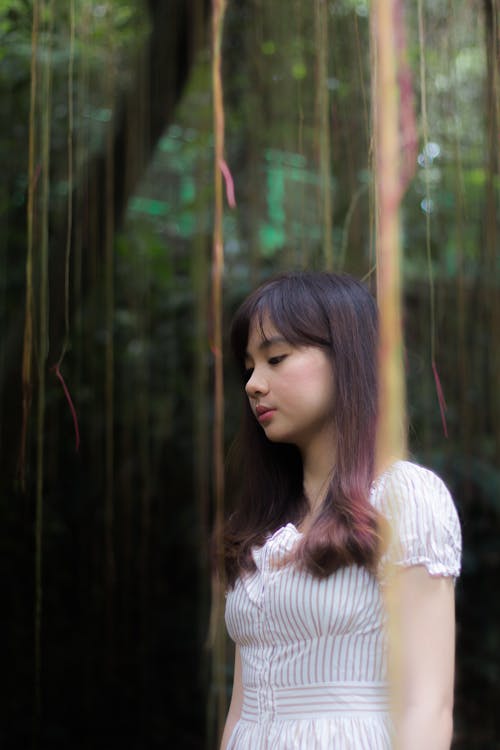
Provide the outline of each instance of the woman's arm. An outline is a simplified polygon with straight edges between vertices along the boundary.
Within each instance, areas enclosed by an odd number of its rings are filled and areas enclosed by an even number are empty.
[[[229,740],[235,725],[240,717],[243,699],[243,694],[241,668],[241,660],[239,646],[235,647],[235,656],[234,673],[232,695],[231,701],[222,737],[220,750],[226,750]]]
[[[406,568],[397,575],[392,600],[394,619],[391,642],[393,647],[396,709],[396,750],[449,750],[451,743],[454,682],[455,635],[454,579],[447,577],[431,577],[424,566]]]

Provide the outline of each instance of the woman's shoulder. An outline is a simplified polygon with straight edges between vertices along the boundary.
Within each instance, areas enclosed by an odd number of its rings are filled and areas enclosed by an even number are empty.
[[[372,496],[373,504],[389,522],[392,533],[388,555],[396,564],[405,566],[425,564],[431,574],[457,576],[460,569],[461,543],[461,530],[457,511],[450,493],[442,479],[433,471],[410,461],[397,461],[375,481]]]
[[[375,479],[373,486],[373,499],[375,505],[386,506],[387,511],[391,511],[391,501],[396,501],[399,507],[402,503],[411,504],[434,504],[439,499],[438,507],[444,502],[447,506],[450,502],[454,506],[450,493],[442,479],[433,471],[418,464],[407,460],[399,460],[394,463]]]

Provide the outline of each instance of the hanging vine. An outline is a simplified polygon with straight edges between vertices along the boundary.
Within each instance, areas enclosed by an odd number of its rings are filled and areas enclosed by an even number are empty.
[[[106,610],[108,639],[108,669],[111,676],[114,660],[114,627],[115,581],[114,524],[115,511],[114,504],[114,361],[115,357],[114,346],[114,309],[115,305],[114,274],[114,234],[115,230],[114,179],[115,174],[114,155],[114,104],[113,97],[115,81],[114,52],[112,45],[109,51],[109,65],[107,73],[107,98],[111,116],[107,126],[105,169],[105,204],[106,208],[104,234],[104,309],[106,333],[105,358],[105,380],[104,384],[105,400],[105,529]]]
[[[40,6],[38,0],[33,1],[31,51],[29,131],[28,160],[27,230],[27,246],[25,272],[26,285],[24,333],[22,367],[22,425],[18,467],[21,489],[25,492],[26,454],[28,423],[32,398],[33,323],[34,313],[34,260],[33,256],[35,221],[35,192],[39,174],[39,167],[36,163],[38,143],[36,125],[37,116],[38,60],[40,17]]]
[[[69,11],[69,52],[67,92],[68,119],[67,140],[67,186],[68,196],[67,201],[65,262],[64,275],[64,337],[59,358],[57,362],[52,368],[61,385],[72,416],[75,434],[75,448],[78,452],[80,440],[78,420],[75,408],[70,394],[60,369],[69,344],[70,326],[69,304],[70,300],[70,266],[73,226],[74,150],[73,145],[74,123],[74,73],[75,39],[76,22],[75,17],[75,0],[70,0]]]
[[[373,91],[374,111],[375,162],[377,234],[376,250],[377,272],[377,294],[379,310],[379,419],[377,433],[376,469],[378,474],[397,459],[404,457],[406,450],[405,386],[402,357],[403,344],[401,314],[401,259],[399,210],[402,193],[400,168],[399,99],[397,80],[397,13],[399,0],[378,0],[374,3],[372,25],[372,52],[376,61]],[[386,602],[389,618],[389,670],[393,707],[398,709],[401,692],[400,678],[401,646],[399,635],[397,577],[386,590]],[[394,497],[392,500],[398,508],[398,498]]]
[[[334,262],[334,252],[332,238],[332,200],[331,177],[330,134],[328,80],[328,8],[326,0],[315,0],[314,6],[315,36],[315,43],[317,59],[316,79],[318,129],[319,139],[319,168],[321,183],[320,199],[323,230],[323,265],[326,270],[333,270]]]
[[[456,313],[457,327],[456,367],[458,375],[458,394],[468,393],[470,374],[467,364],[466,337],[467,312],[464,262],[465,258],[465,228],[467,220],[467,204],[465,191],[463,161],[460,146],[459,108],[457,95],[458,83],[456,65],[452,69],[454,83],[451,94],[452,98],[451,107],[455,115],[452,122],[452,139],[455,170],[455,224],[454,231],[456,251],[456,262],[457,270],[455,288]],[[470,460],[471,453],[469,443],[472,432],[471,427],[471,413],[469,400],[459,398],[459,420],[462,444],[462,450],[466,461]],[[448,0],[448,18],[453,18],[452,33],[445,37],[446,43],[445,56],[447,60],[456,60],[459,48],[458,42],[456,38],[458,18],[456,6],[452,0]]]
[[[224,422],[222,316],[222,289],[224,266],[223,233],[223,169],[227,166],[224,159],[224,110],[221,65],[221,48],[223,24],[226,5],[225,0],[213,0],[212,29],[212,78],[214,129],[214,213],[212,271],[212,349],[214,360],[214,410],[213,455],[215,516],[215,543],[217,551],[222,549],[222,538],[224,514]],[[226,654],[226,638],[223,625],[224,582],[214,578],[212,593],[212,612],[211,627],[213,642],[213,672],[216,706],[215,713],[217,730],[220,735],[224,724],[227,706],[225,676]],[[230,174],[226,171],[224,175],[227,184],[231,188]]]
[[[40,88],[40,99],[42,107],[40,122],[40,147],[41,163],[39,256],[37,260],[38,270],[37,274],[39,291],[38,302],[37,372],[36,454],[35,547],[35,734],[35,742],[39,735],[42,707],[41,675],[42,671],[42,607],[43,599],[42,576],[43,509],[44,461],[45,435],[46,383],[46,367],[49,345],[49,212],[50,186],[50,158],[52,79],[52,36],[54,13],[54,0],[48,0],[41,5],[40,12],[45,24],[45,39],[43,61],[41,65]],[[34,54],[38,54],[39,48],[35,47]]]
[[[401,290],[399,205],[401,197],[399,138],[399,116],[396,68],[397,54],[395,44],[396,35],[395,20],[396,0],[385,1],[379,0],[374,7],[375,16],[372,26],[374,53],[376,57],[376,77],[373,91],[374,99],[374,118],[377,213],[378,228],[377,237],[377,287],[380,316],[380,396],[377,462],[379,469],[389,462],[404,455],[406,449],[405,426],[405,390],[402,360]]]
[[[500,121],[500,8],[497,0],[486,0],[485,8],[486,34],[487,82],[486,100],[488,129],[487,135],[486,196],[485,236],[486,241],[485,254],[485,266],[488,276],[492,281],[499,278],[498,265],[498,239],[499,235],[498,220],[500,207],[499,202],[499,192],[500,161],[498,144]],[[488,364],[488,384],[491,394],[492,415],[490,420],[494,426],[495,457],[498,465],[500,461],[500,400],[498,385],[500,369],[500,357],[498,346],[494,346],[491,355],[491,360]],[[500,296],[496,285],[490,282],[490,288],[484,298],[484,308],[485,327],[491,331],[491,340],[495,342],[500,326]]]
[[[32,32],[30,100],[29,141],[27,220],[27,241],[25,318],[22,371],[23,396],[22,401],[23,414],[19,466],[21,486],[24,492],[25,483],[27,431],[32,395],[33,324],[34,312],[33,268],[34,264],[33,250],[34,244],[35,210],[34,204],[36,180],[35,169],[35,161],[37,150],[37,134],[35,125],[37,112],[38,59],[40,16],[40,7],[38,1],[34,0],[33,7]],[[35,636],[35,712],[34,733],[35,747],[38,737],[41,708],[41,655],[40,651],[41,623],[41,544],[38,546],[39,537],[41,542],[41,517],[39,517],[40,525],[36,532],[37,544],[35,568],[35,620],[34,624]],[[37,511],[38,509],[38,493],[37,495]]]
[[[431,243],[431,223],[432,203],[430,190],[429,169],[424,169],[425,187],[425,241],[428,279],[429,285],[430,338],[431,366],[435,383],[444,435],[448,436],[446,416],[446,404],[436,362],[436,335],[435,290]],[[424,14],[422,0],[418,0],[418,25],[420,60],[421,119],[422,125],[424,159],[427,159],[427,148],[429,140],[428,125],[427,98],[426,48]]]

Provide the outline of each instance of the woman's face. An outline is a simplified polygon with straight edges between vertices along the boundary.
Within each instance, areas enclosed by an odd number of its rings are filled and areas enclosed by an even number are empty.
[[[295,444],[303,453],[320,439],[333,440],[333,428],[334,380],[331,363],[325,351],[317,346],[295,346],[286,341],[269,320],[264,319],[263,329],[254,321],[250,327],[245,362],[248,378],[245,388],[252,411],[270,441]]]

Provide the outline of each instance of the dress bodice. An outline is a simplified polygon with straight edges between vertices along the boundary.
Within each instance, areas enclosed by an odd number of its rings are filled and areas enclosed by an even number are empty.
[[[370,500],[390,522],[393,534],[376,576],[356,565],[346,567],[321,580],[298,568],[290,559],[290,553],[302,535],[291,522],[276,530],[261,547],[253,550],[255,571],[239,578],[226,599],[226,622],[229,634],[240,648],[244,696],[242,713],[227,750],[361,750],[389,750],[391,744],[386,655],[386,618],[383,603],[383,587],[394,566],[425,565],[431,575],[458,575],[460,563],[460,529],[455,508],[446,487],[436,475],[411,463],[401,462],[373,485]]]

